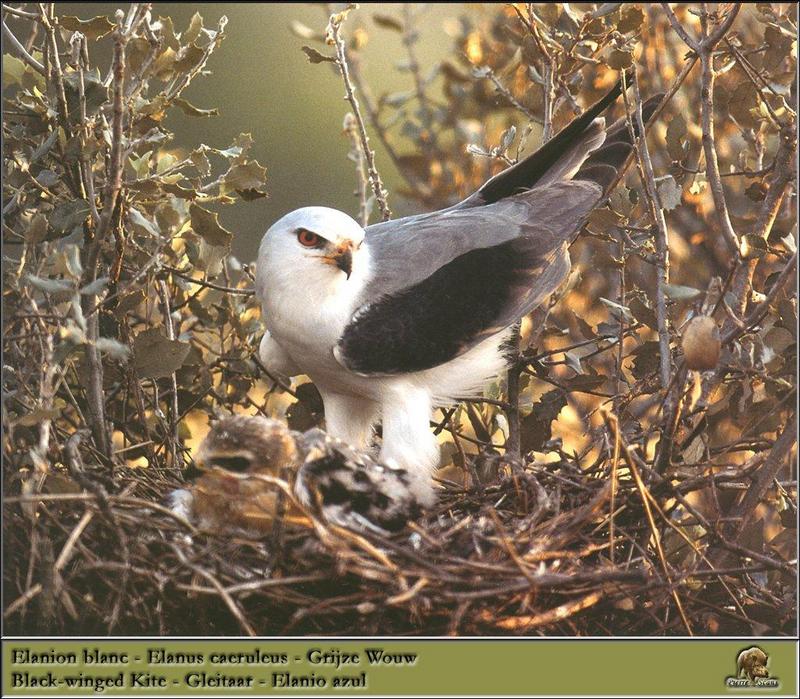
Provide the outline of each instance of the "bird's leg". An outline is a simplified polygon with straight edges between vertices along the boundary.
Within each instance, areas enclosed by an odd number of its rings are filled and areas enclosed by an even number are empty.
[[[433,498],[432,476],[440,461],[440,450],[437,441],[430,428],[430,420],[432,412],[432,400],[428,390],[407,384],[403,384],[391,390],[383,405],[383,443],[379,458],[382,463],[401,467],[407,471],[412,480],[412,489],[417,491],[418,497],[422,504],[430,504]]]
[[[328,434],[359,450],[368,450],[371,446],[373,435],[373,428],[378,416],[378,406],[374,401],[359,397],[321,390],[324,407],[326,426]]]

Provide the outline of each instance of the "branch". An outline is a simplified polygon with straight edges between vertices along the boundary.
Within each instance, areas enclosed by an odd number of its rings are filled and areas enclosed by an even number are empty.
[[[658,194],[652,162],[646,140],[646,133],[642,110],[642,103],[636,70],[634,71],[632,84],[634,95],[634,114],[631,116],[626,90],[622,90],[625,102],[629,129],[634,143],[651,215],[656,225],[656,267],[657,271],[656,286],[656,313],[659,341],[660,365],[660,376],[662,388],[667,389],[671,383],[670,340],[667,324],[666,299],[665,287],[669,280],[669,252],[668,231],[664,214]],[[635,118],[639,137],[635,136],[631,117]],[[623,81],[627,77],[623,73]]]
[[[160,266],[180,278],[200,286],[217,290],[230,294],[244,296],[252,296],[256,292],[252,289],[243,289],[220,285],[208,281],[195,278],[187,274],[172,266],[162,263]]]
[[[497,77],[492,69],[487,66],[483,66],[477,69],[479,77],[484,77],[492,82],[497,92],[501,95],[516,109],[525,115],[531,121],[538,123],[542,123],[542,118],[526,107],[515,98],[513,94]]]
[[[713,65],[713,49],[731,27],[741,7],[741,3],[737,3],[732,7],[724,21],[710,34],[706,34],[707,13],[703,15],[704,38],[700,41],[693,39],[677,19],[668,2],[661,2],[662,6],[672,27],[681,38],[699,57],[701,64],[701,111],[702,143],[706,165],[706,175],[712,195],[721,231],[732,253],[738,258],[740,253],[740,243],[729,216],[727,204],[721,178],[715,144],[713,93],[716,74]]]
[[[713,33],[705,38],[702,43],[702,49],[711,51],[723,37],[731,27],[741,9],[742,3],[738,2],[733,5],[725,19],[717,28]]]
[[[362,148],[366,159],[369,178],[372,189],[382,214],[382,221],[391,219],[391,212],[386,199],[387,193],[375,164],[375,154],[369,145],[369,139],[361,111],[350,76],[346,53],[346,46],[339,30],[346,16],[349,9],[331,16],[327,30],[328,42],[336,47],[336,63],[342,76],[345,87],[346,97],[351,106],[355,117]]]
[[[690,36],[685,28],[676,17],[668,2],[661,2],[660,4],[673,28],[680,37],[695,53],[699,53],[701,44]]]
[[[715,76],[712,53],[704,50],[700,52],[701,72],[701,114],[702,144],[706,165],[706,176],[711,190],[720,227],[724,237],[732,253],[738,257],[740,246],[739,239],[733,228],[728,211],[727,204],[720,174],[719,165],[715,144],[715,136],[713,95]]]
[[[179,418],[180,413],[178,399],[178,388],[175,371],[170,374],[170,381],[172,390],[170,412],[172,433],[171,446],[173,458],[173,467],[183,470],[183,461],[179,446],[180,439]],[[175,332],[172,317],[168,288],[165,280],[159,280],[158,289],[161,300],[167,339],[171,341],[175,341]]]
[[[757,507],[772,484],[780,470],[791,457],[792,449],[796,447],[797,437],[797,426],[795,415],[791,414],[786,426],[755,475],[752,486],[747,490],[741,501],[732,505],[725,517],[726,523],[722,527],[720,533],[721,542],[717,543],[715,549],[708,554],[714,568],[725,567],[732,556],[724,542],[735,542],[753,515]],[[734,522],[726,522],[732,518]]]
[[[44,76],[46,75],[45,67],[30,54],[11,31],[4,20],[2,22],[2,34],[8,41],[10,45],[21,59],[29,66]],[[3,9],[6,9],[4,5]]]
[[[768,311],[770,305],[780,291],[793,276],[797,263],[797,252],[795,252],[780,274],[777,280],[775,281],[765,299],[742,321],[740,326],[733,328],[720,339],[723,345],[728,344],[742,335],[761,321]]]
[[[99,257],[103,241],[107,237],[122,186],[123,148],[124,92],[127,36],[122,29],[121,11],[117,16],[118,26],[115,31],[112,67],[114,89],[111,143],[109,161],[100,220],[93,238],[87,248],[84,284],[90,284],[97,279]],[[88,318],[88,343],[86,349],[86,355],[89,377],[87,389],[87,398],[94,439],[100,452],[111,459],[111,440],[106,426],[103,381],[103,365],[95,344],[99,336],[99,314],[88,316],[88,311],[97,305],[97,294],[86,294],[82,299],[84,313]]]
[[[775,159],[775,168],[764,200],[753,228],[752,234],[761,238],[767,240],[784,200],[787,190],[794,181],[796,144],[796,136],[794,132],[794,124],[790,124],[782,129],[779,147]],[[738,265],[735,270],[731,288],[737,304],[734,310],[739,316],[743,315],[750,293],[753,276],[758,259],[754,258]],[[725,333],[731,327],[726,322]]]
[[[352,113],[348,112],[345,116],[343,127],[351,143],[351,154],[352,158],[355,163],[356,175],[356,192],[359,202],[359,222],[363,228],[368,225],[370,209],[367,194],[368,176],[365,155],[362,147],[356,120]]]

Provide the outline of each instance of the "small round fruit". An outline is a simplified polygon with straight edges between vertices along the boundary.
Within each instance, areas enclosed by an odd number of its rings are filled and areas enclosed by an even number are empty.
[[[721,343],[719,330],[713,318],[706,316],[697,316],[690,321],[683,335],[682,346],[687,367],[693,370],[702,371],[714,369],[718,363],[721,351]]]

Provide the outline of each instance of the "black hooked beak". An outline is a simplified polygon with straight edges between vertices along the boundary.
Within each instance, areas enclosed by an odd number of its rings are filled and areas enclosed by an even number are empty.
[[[335,263],[338,268],[345,273],[348,280],[352,272],[352,250],[348,248],[336,254],[335,259]]]

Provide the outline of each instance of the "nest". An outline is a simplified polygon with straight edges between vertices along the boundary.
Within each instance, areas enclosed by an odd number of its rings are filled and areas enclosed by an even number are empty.
[[[674,521],[663,503],[683,499],[679,485],[618,461],[581,469],[573,462],[498,466],[492,482],[469,487],[442,481],[437,508],[391,537],[334,527],[308,512],[305,519],[278,522],[268,537],[253,539],[197,530],[157,502],[179,483],[168,474],[139,469],[119,472],[107,486],[85,483],[82,491],[8,497],[4,521],[6,630],[10,634],[125,635],[576,635],[792,634],[795,622],[794,568],[776,558],[740,550],[731,541],[717,550],[702,528]],[[709,486],[709,482],[688,484],[687,489]]]

